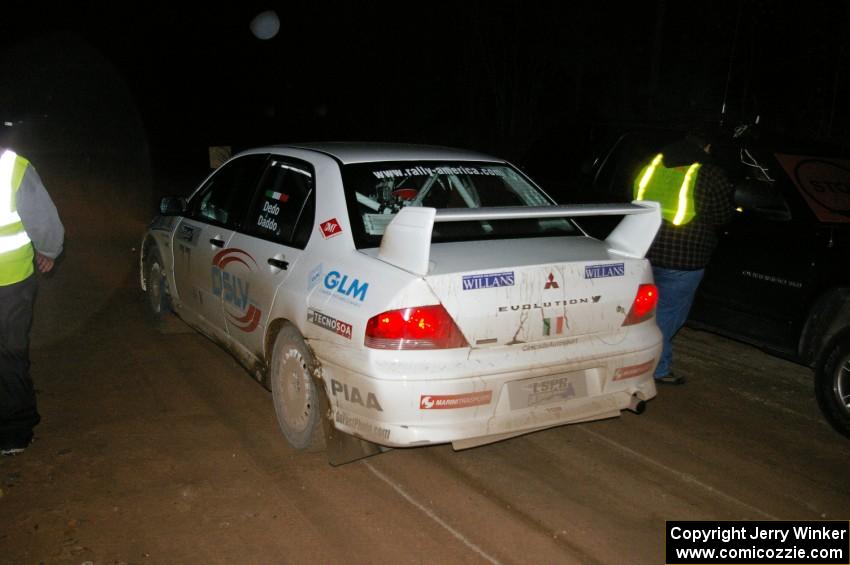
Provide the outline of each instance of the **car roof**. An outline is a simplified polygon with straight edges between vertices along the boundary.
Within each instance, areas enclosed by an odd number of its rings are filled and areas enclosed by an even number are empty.
[[[471,161],[504,162],[504,160],[478,152],[461,149],[437,146],[395,143],[361,142],[319,142],[317,143],[296,143],[259,148],[251,152],[262,149],[271,152],[283,149],[295,149],[313,151],[331,156],[342,163],[347,164],[387,161],[453,160],[458,161]]]

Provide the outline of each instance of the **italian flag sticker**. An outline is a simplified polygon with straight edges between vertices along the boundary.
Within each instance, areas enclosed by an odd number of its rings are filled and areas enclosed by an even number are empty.
[[[543,318],[543,336],[558,335],[563,333],[566,318],[563,316],[559,316],[555,318]]]
[[[272,191],[266,191],[266,197],[270,199],[276,200],[284,203],[289,200],[289,195],[283,193]]]

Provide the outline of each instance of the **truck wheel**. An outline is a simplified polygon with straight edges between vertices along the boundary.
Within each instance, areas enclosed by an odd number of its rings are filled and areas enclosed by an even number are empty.
[[[159,251],[155,248],[150,251],[145,260],[145,276],[147,300],[148,300],[149,312],[155,322],[161,322],[171,311],[170,299],[168,293],[168,288],[162,261]]]
[[[846,332],[837,339],[825,355],[825,361],[818,364],[815,370],[815,391],[819,406],[826,419],[834,429],[845,436],[850,437],[850,333]]]
[[[324,448],[325,442],[320,403],[320,391],[313,376],[317,366],[314,356],[296,328],[288,324],[281,329],[276,338],[272,353],[269,374],[274,405],[280,429],[287,440],[294,448],[301,450],[309,448],[319,449]]]

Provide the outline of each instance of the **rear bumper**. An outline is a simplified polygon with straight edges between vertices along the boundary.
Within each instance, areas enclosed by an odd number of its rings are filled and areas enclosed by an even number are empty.
[[[509,349],[484,352],[457,350],[447,358],[443,352],[366,352],[363,357],[342,355],[320,343],[312,343],[322,366],[322,379],[331,405],[335,427],[341,431],[385,446],[406,447],[452,442],[457,449],[471,447],[558,425],[614,417],[638,400],[649,400],[657,395],[652,375],[661,351],[660,333],[653,324],[644,332],[634,332],[617,344],[618,355],[610,355],[612,344],[588,337],[582,345],[575,343],[533,351],[536,362],[529,367],[529,353]],[[570,350],[572,359],[565,359],[565,348]]]

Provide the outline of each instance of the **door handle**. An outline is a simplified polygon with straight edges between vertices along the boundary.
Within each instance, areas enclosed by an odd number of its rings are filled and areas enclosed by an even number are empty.
[[[224,241],[216,238],[212,238],[208,241],[213,245],[220,248],[224,247]]]
[[[285,260],[273,258],[268,258],[267,263],[275,267],[283,270],[287,270],[289,263]]]

